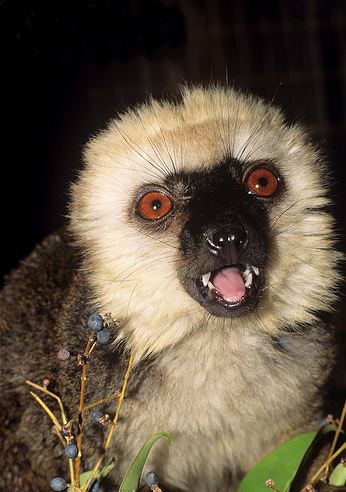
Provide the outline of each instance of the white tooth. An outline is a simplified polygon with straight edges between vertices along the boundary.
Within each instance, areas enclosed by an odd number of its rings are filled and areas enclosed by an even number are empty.
[[[250,275],[250,270],[248,265],[242,274],[243,277],[246,281],[248,277],[249,273]]]
[[[211,275],[211,272],[209,272],[203,275],[202,276],[202,282],[204,286],[207,286]]]
[[[209,289],[211,290],[215,290],[216,288],[209,280],[208,285]]]
[[[248,275],[245,283],[245,287],[249,287],[252,283],[253,276],[252,273],[248,273],[250,274]]]
[[[252,266],[252,269],[256,276],[260,275],[259,274],[259,268],[254,266]]]

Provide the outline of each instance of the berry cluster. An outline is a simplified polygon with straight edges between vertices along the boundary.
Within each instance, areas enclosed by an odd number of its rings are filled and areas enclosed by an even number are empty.
[[[97,341],[102,344],[106,344],[110,338],[110,334],[109,327],[114,326],[114,322],[110,316],[111,315],[106,315],[103,317],[96,313],[90,316],[88,320],[88,326],[90,330],[96,332],[97,337]]]
[[[95,333],[97,341],[101,344],[105,344],[110,340],[111,334],[110,328],[117,326],[118,322],[113,320],[110,314],[108,313],[102,316],[100,314],[94,313],[88,318],[88,327],[93,334],[89,338],[88,346],[85,354],[78,354],[77,359],[77,364],[83,366],[87,363],[87,358],[92,349],[88,353],[88,347],[90,347],[95,339]],[[67,443],[65,449],[65,456],[69,459],[76,459],[78,456],[78,447],[75,442],[71,427],[69,426],[62,426],[61,431],[61,435],[66,438]],[[62,477],[55,477],[50,481],[50,485],[53,490],[57,492],[65,491],[68,485]],[[94,411],[91,416],[91,419],[93,423],[104,425],[110,421],[109,415],[103,413],[99,411]],[[58,351],[58,358],[63,361],[68,360],[71,354],[67,349],[64,348]],[[99,487],[99,482],[95,477],[88,487],[88,492],[97,492]]]

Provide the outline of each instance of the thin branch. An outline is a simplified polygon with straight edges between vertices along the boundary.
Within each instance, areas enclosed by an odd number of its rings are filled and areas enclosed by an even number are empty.
[[[59,396],[43,387],[34,383],[29,380],[26,381],[27,384],[36,388],[54,398],[58,401],[61,413],[63,425],[66,426],[67,420],[62,401]],[[61,433],[61,427],[55,416],[38,396],[34,392],[30,392],[41,405],[52,419],[58,431],[58,436],[66,447],[67,438],[62,438]],[[74,477],[73,459],[68,459],[69,463],[70,475],[71,485],[73,488],[75,484]]]
[[[76,461],[76,476],[75,478],[77,487],[80,488],[80,465],[82,453],[81,449],[82,439],[82,435],[84,403],[85,387],[86,379],[86,373],[87,359],[94,345],[95,339],[95,335],[93,332],[89,337],[85,351],[83,355],[84,359],[82,367],[81,383],[80,398],[79,412],[78,421],[78,430],[77,443],[78,453]]]
[[[112,424],[105,446],[105,450],[107,450],[109,446],[111,438],[118,420],[119,415],[121,406],[123,401],[127,383],[129,378],[129,376],[132,366],[132,355],[130,355],[128,366],[125,376],[122,390],[120,395],[119,398],[117,409]]]
[[[118,394],[113,396],[98,400],[94,402],[84,406],[84,411],[88,410],[93,407],[97,405],[102,404],[115,400],[120,397],[120,396],[119,392]]]
[[[84,406],[83,410],[83,414],[88,410],[93,407],[97,405],[103,404],[117,399],[120,395],[120,393],[116,394],[116,395],[102,399],[96,400],[96,401]],[[67,427],[71,426],[73,422],[77,422],[77,420],[80,414],[80,410],[78,410],[75,414],[69,421],[66,425]]]
[[[343,425],[346,414],[346,402],[345,402],[339,422],[330,450],[327,457],[327,460],[333,455],[337,441],[342,430]]]
[[[327,468],[332,461],[346,449],[346,442],[331,456],[326,461],[318,470],[309,481],[309,484],[314,484],[317,480],[326,467]],[[305,489],[306,491],[306,486]]]
[[[105,451],[108,449],[115,427],[118,421],[120,410],[122,404],[124,399],[127,382],[129,378],[132,366],[132,355],[130,355],[129,363],[127,369],[124,380],[124,383],[120,394],[118,403],[117,410],[115,413],[111,428],[105,445]]]
[[[95,347],[96,345],[96,341],[94,341],[89,351],[88,355],[89,357]]]
[[[111,439],[117,423],[120,411],[124,397],[128,380],[132,366],[133,359],[131,354],[129,359],[128,366],[124,379],[123,386],[120,394],[116,411],[109,434],[106,441],[103,451],[100,457],[94,467],[91,474],[90,478],[82,488],[80,491],[85,492],[93,479],[105,456],[107,450],[110,444]]]
[[[46,412],[52,420],[55,425],[58,429],[60,432],[61,430],[61,426],[56,417],[53,413],[48,407],[42,400],[39,396],[34,393],[35,392],[30,391],[30,393],[35,399],[42,407]]]
[[[71,483],[71,490],[74,492],[75,488],[75,481],[74,470],[74,466],[73,459],[70,459],[68,460],[69,462],[70,477]]]
[[[62,435],[58,428],[54,425],[52,428],[52,433],[57,436],[64,447],[65,448],[67,443],[66,438],[62,436]]]
[[[24,381],[29,385],[34,387],[56,399],[58,402],[60,408],[62,419],[63,424],[64,426],[67,422],[67,421],[62,401],[59,396],[43,387],[34,383],[29,380]]]

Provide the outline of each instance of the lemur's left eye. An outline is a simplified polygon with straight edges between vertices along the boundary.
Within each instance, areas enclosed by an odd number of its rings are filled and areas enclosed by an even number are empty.
[[[274,173],[267,169],[259,167],[250,172],[250,173],[246,178],[245,183],[248,193],[256,195],[262,197],[269,197],[273,195],[276,191],[278,186],[279,179]]]
[[[167,195],[162,192],[158,191],[150,191],[144,195],[140,198],[137,204],[136,211],[138,215],[144,219],[149,220],[157,220],[162,218],[168,214],[172,210],[173,206],[172,200]]]

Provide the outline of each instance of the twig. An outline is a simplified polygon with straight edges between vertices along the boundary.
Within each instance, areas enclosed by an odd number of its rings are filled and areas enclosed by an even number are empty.
[[[70,478],[71,482],[71,490],[74,492],[75,488],[75,483],[74,468],[73,459],[70,459],[68,460],[69,462]]]
[[[96,341],[94,341],[93,344],[90,349],[88,355],[90,355],[94,349],[96,345]]]
[[[35,399],[42,407],[47,413],[50,417],[55,425],[58,429],[60,432],[61,430],[61,426],[56,417],[53,413],[42,400],[40,397],[33,392],[31,391],[30,393]]]
[[[34,383],[29,380],[24,381],[29,385],[34,387],[56,399],[58,402],[60,408],[62,419],[63,424],[64,426],[67,422],[67,421],[62,401],[59,396],[43,387]]]
[[[121,395],[118,393],[118,394],[113,396],[102,399],[96,400],[96,401],[84,406],[83,410],[83,414],[85,413],[84,412],[97,405],[103,404],[115,400]],[[69,427],[71,426],[73,422],[77,422],[77,420],[80,414],[80,410],[78,410],[72,418],[67,422],[66,426]]]
[[[333,455],[337,441],[342,430],[343,424],[346,414],[346,403],[345,401],[342,412],[337,429],[336,430],[335,435],[333,440],[332,445],[328,454],[327,459],[328,461],[332,455]]]
[[[86,406],[85,404],[84,411],[88,410],[93,407],[97,405],[109,402],[115,400],[120,397],[120,396],[119,392],[118,394],[111,397],[109,397],[102,399],[96,401],[87,405]]]
[[[67,420],[62,401],[59,396],[43,387],[34,383],[29,380],[26,381],[27,384],[36,388],[54,398],[58,401],[61,413],[63,425],[66,426]],[[70,475],[71,485],[73,488],[75,484],[74,477],[73,459],[68,459],[69,463]],[[40,398],[32,392],[31,393],[43,407],[46,411],[52,418],[48,411],[50,411]],[[58,425],[55,422],[55,425],[59,432],[59,436],[61,439],[61,426],[57,421]],[[66,438],[63,440],[64,444],[67,440]],[[56,420],[56,417],[52,414]],[[40,403],[42,401],[43,405]]]
[[[120,395],[119,398],[117,409],[112,424],[105,446],[105,450],[107,450],[109,446],[111,438],[118,420],[119,415],[121,406],[123,401],[127,383],[132,366],[132,355],[130,355],[128,366],[125,376],[122,390]]]
[[[117,423],[126,388],[132,366],[133,359],[131,354],[129,359],[128,366],[124,379],[123,386],[120,394],[116,411],[109,434],[106,441],[103,451],[92,471],[91,475],[85,485],[81,489],[82,492],[85,492],[93,479],[105,456],[107,450],[110,444],[111,439],[115,428]]]
[[[346,441],[333,455],[329,457],[326,461],[318,470],[309,481],[309,484],[314,484],[317,480],[325,468],[327,468],[332,461],[341,453],[346,449]],[[306,486],[305,489],[306,491]]]
[[[52,433],[57,436],[64,447],[66,447],[66,442],[67,444],[66,438],[62,436],[62,435],[58,428],[54,425],[52,428]]]
[[[89,336],[86,348],[83,356],[86,360],[83,362],[82,369],[81,383],[80,398],[79,412],[78,421],[78,432],[77,441],[78,453],[76,461],[76,478],[75,476],[76,485],[79,489],[80,485],[80,465],[82,453],[81,450],[82,436],[83,418],[84,404],[84,400],[86,377],[86,370],[87,358],[89,355],[95,341],[95,335],[94,333]]]

